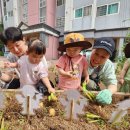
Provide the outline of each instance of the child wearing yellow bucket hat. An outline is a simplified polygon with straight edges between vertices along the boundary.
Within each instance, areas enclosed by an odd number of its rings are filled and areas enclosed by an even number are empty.
[[[92,46],[90,42],[86,41],[83,35],[79,33],[69,33],[71,34],[67,34],[64,41],[64,45],[59,46],[58,50],[62,52],[66,52],[67,53],[60,57],[56,64],[56,66],[58,70],[59,74],[59,80],[58,87],[61,89],[65,89],[63,90],[70,89],[76,89],[80,88],[81,81],[81,77],[84,76],[85,78],[85,80],[88,84],[89,78],[89,76],[87,71],[88,65],[85,57],[80,54],[80,53],[82,50],[90,48]]]

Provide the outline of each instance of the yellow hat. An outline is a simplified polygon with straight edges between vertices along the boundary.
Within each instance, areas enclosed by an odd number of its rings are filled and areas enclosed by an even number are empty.
[[[59,46],[58,50],[64,52],[66,51],[66,48],[73,47],[82,47],[83,49],[82,50],[90,48],[92,45],[90,42],[86,41],[83,35],[79,33],[69,33],[71,34],[67,34],[64,41],[64,45]]]

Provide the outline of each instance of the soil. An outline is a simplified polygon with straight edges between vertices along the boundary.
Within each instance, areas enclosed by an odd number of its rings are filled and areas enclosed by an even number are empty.
[[[35,111],[36,115],[35,116],[31,116],[29,117],[21,115],[20,113],[22,109],[21,105],[19,103],[16,99],[14,95],[16,95],[13,93],[11,94],[6,92],[5,109],[3,109],[0,111],[0,115],[1,123],[2,125],[2,119],[4,119],[3,127],[7,129],[2,129],[5,130],[129,130],[130,128],[130,122],[129,124],[130,119],[130,115],[125,116],[125,117],[120,123],[112,124],[108,123],[108,120],[111,116],[112,111],[116,109],[115,104],[108,105],[104,106],[100,106],[99,104],[93,103],[90,102],[84,109],[85,113],[88,112],[101,116],[101,117],[103,120],[102,122],[94,123],[89,123],[86,118],[85,115],[80,115],[78,119],[76,121],[75,119],[71,120],[66,119],[64,115],[65,114],[65,110],[64,108],[58,100],[55,102],[54,101],[50,102],[49,102],[47,97],[44,97],[42,101],[41,99],[40,108],[36,110]],[[54,108],[55,109],[56,115],[54,116],[50,116],[49,114],[49,110],[50,108]],[[60,93],[55,96],[59,97]]]
[[[108,105],[102,106],[94,102],[89,102],[89,104],[84,107],[84,110],[85,114],[82,114],[78,116],[80,118],[70,120],[65,118],[65,109],[64,107],[59,100],[59,98],[62,93],[60,93],[56,94],[56,95],[58,99],[57,101],[48,101],[48,97],[45,97],[41,100],[39,109],[35,110],[35,115],[33,116],[24,116],[20,113],[22,109],[22,105],[16,100],[15,96],[15,92],[13,93],[7,92],[3,92],[6,96],[6,100],[4,102],[5,104],[5,108],[0,110],[0,120],[1,130],[130,130],[130,115],[128,114],[120,121],[122,122],[112,124],[107,121],[110,119],[111,115],[112,112],[118,108],[115,107],[118,100],[118,95],[116,98],[117,100],[110,105]],[[87,120],[86,115],[87,112],[97,115],[101,117],[101,119],[99,122],[95,122],[91,123]],[[55,80],[57,72],[55,70],[54,66],[53,66],[49,68],[49,76],[53,83],[56,85]],[[55,114],[54,116],[50,116],[49,112],[50,108],[56,109],[55,110]]]

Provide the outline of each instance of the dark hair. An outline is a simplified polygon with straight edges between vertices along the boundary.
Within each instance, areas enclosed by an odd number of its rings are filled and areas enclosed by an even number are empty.
[[[127,43],[124,49],[124,53],[126,58],[130,58],[130,42],[128,43]]]
[[[39,55],[41,54],[45,54],[46,52],[46,48],[45,44],[41,41],[37,39],[33,41],[28,43],[28,52],[31,53],[29,52],[34,52]]]
[[[7,46],[8,41],[17,42],[15,41],[23,40],[23,35],[21,29],[14,27],[9,27],[3,31],[0,35],[0,39],[3,43],[3,44]]]

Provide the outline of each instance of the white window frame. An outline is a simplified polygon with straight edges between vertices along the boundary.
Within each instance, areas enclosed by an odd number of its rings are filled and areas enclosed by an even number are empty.
[[[41,9],[45,8],[46,11],[46,1],[47,0],[39,0],[39,19],[39,23],[46,23],[46,13],[44,17],[43,15],[41,18],[40,14],[41,16],[40,11]],[[40,5],[42,2],[45,2],[45,5],[44,3],[41,7]],[[42,20],[41,21],[41,19],[42,19]]]
[[[47,48],[48,46],[49,48],[49,34],[43,32],[42,31],[40,35],[44,34],[43,35],[43,38],[42,36],[39,38],[42,42],[43,40],[43,42]]]
[[[100,17],[108,15],[107,14],[108,8],[107,10],[108,6],[107,4],[99,6],[97,8],[98,11],[98,8],[105,6],[106,6],[106,14],[105,15],[101,15],[97,16],[97,11],[96,13],[96,17]]]
[[[23,0],[23,4],[27,4],[28,2],[28,0]]]
[[[74,19],[79,19],[83,17],[83,7],[79,7],[81,8],[76,8],[74,11]],[[82,9],[82,16],[80,17],[75,17],[76,10],[79,10],[77,9]]]
[[[93,6],[92,4],[78,8],[74,9],[74,19],[81,19],[79,18],[87,17],[92,15],[92,10]],[[87,16],[84,16],[84,7],[88,7],[91,6],[92,7],[91,10],[91,14]],[[77,17],[77,18],[75,16],[75,11],[79,9],[81,9],[82,7],[82,16],[81,17]]]
[[[96,14],[96,18],[97,17],[109,16],[119,14],[120,6],[120,2],[114,2],[112,3],[101,5],[96,7],[98,8],[99,7],[105,6],[106,5],[107,7],[106,15],[101,16],[97,16]],[[114,4],[118,4],[118,9],[117,13],[108,14],[108,9],[109,5],[113,5]],[[97,13],[97,12],[96,11],[96,13]]]
[[[58,0],[56,2],[57,7],[60,6],[61,6],[65,4],[66,1],[64,0],[59,0],[62,2],[60,3],[62,4],[58,5]]]
[[[28,23],[28,1],[27,0],[23,0],[23,21],[26,23]]]
[[[3,10],[4,16],[7,16],[7,12],[6,5],[6,1],[3,1]],[[4,5],[5,3],[5,7]]]
[[[112,15],[119,14],[120,6],[120,2],[116,2],[108,4],[107,9],[107,15]],[[108,9],[109,5],[113,5],[114,4],[118,4],[118,9],[117,13],[108,14]]]
[[[90,5],[84,6],[83,9],[83,17],[86,17],[91,16],[92,15],[92,11],[93,5],[92,4]],[[86,7],[90,7],[91,5],[91,14],[86,16],[87,15],[84,16],[84,8]]]
[[[64,27],[65,23],[65,17],[57,17],[56,20],[56,25],[57,29],[59,27]],[[59,19],[59,23],[58,21]]]

